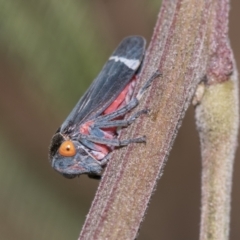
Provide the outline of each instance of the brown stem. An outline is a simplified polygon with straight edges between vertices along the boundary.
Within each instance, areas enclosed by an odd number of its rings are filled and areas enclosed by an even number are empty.
[[[134,239],[137,235],[140,224],[144,217],[151,196],[155,188],[157,181],[161,175],[166,161],[186,110],[189,105],[199,81],[205,77],[207,68],[211,31],[209,21],[216,11],[216,3],[220,0],[164,0],[161,9],[149,47],[147,51],[138,87],[158,69],[164,76],[154,81],[137,110],[147,108],[151,109],[149,116],[142,116],[130,127],[123,131],[122,139],[126,139],[144,135],[147,135],[147,144],[132,144],[115,152],[106,169],[79,238],[80,239]]]

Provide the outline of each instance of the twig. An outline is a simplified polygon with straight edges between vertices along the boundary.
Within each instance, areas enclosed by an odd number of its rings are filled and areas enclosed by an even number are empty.
[[[229,44],[228,33],[228,20],[229,4],[228,0],[222,0],[220,1],[212,1],[212,5],[215,10],[211,15],[208,21],[211,32],[209,48],[209,57],[207,69],[206,79],[199,87],[202,97],[196,109],[196,119],[201,141],[201,146],[202,164],[203,168],[202,173],[202,200],[201,223],[200,240],[227,240],[229,236],[230,210],[233,163],[236,149],[239,119],[238,104],[238,93],[237,72],[233,55]]]

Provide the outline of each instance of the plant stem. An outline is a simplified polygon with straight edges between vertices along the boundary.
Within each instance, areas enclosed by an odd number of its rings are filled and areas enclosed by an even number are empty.
[[[239,108],[238,96],[237,70],[234,63],[234,58],[229,44],[228,33],[228,22],[229,2],[225,0],[211,2],[216,10],[209,20],[209,24],[211,31],[209,49],[209,57],[205,81],[200,85],[202,96],[196,108],[196,119],[200,137],[201,144],[202,166],[202,203],[200,240],[227,240],[229,236],[230,212],[231,194],[233,163],[236,149],[239,119],[238,106]]]
[[[176,0],[172,1],[164,0],[157,21],[151,42],[148,48],[138,84],[138,88],[158,69],[164,76],[155,80],[136,110],[147,108],[151,109],[149,116],[142,116],[133,124],[122,132],[121,139],[127,139],[139,136],[146,135],[147,139],[147,144],[132,144],[115,152],[109,162],[82,230],[79,239],[135,239],[158,180],[162,174],[164,166],[187,108],[199,83],[206,75],[209,58],[209,53],[212,37],[212,27],[211,22],[215,18],[219,3],[225,0]]]

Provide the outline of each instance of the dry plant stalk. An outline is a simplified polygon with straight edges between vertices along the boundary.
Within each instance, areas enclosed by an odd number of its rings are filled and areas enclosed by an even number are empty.
[[[164,76],[160,79],[155,80],[136,110],[147,108],[151,109],[149,116],[142,116],[135,123],[122,133],[122,139],[145,135],[147,136],[147,145],[132,144],[115,152],[107,167],[80,235],[79,239],[124,239],[135,239],[144,216],[151,196],[155,188],[157,181],[161,175],[168,156],[185,112],[190,103],[199,82],[205,78],[209,69],[210,53],[215,50],[212,45],[213,37],[213,28],[218,16],[218,11],[222,11],[226,19],[228,15],[227,10],[221,7],[228,4],[228,0],[164,0],[162,4],[152,39],[147,51],[138,87],[158,69]],[[202,102],[197,108],[204,120],[204,110],[200,110],[200,105],[204,109]],[[223,37],[221,33],[214,37],[219,38]],[[230,62],[232,62],[232,55],[230,54]],[[205,93],[203,99],[208,99]],[[204,124],[199,122],[199,126]],[[228,180],[227,185],[231,185]]]

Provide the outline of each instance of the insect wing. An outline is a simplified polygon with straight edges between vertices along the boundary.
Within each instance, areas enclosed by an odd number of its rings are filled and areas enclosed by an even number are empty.
[[[129,82],[132,78],[138,69],[142,61],[144,55],[145,49],[145,39],[139,36],[132,36],[124,39],[113,53],[105,65],[100,73],[83,96],[79,101],[65,121],[62,125],[60,131],[61,132],[74,126],[78,125],[85,121],[98,116],[100,114],[108,107],[121,92]]]

